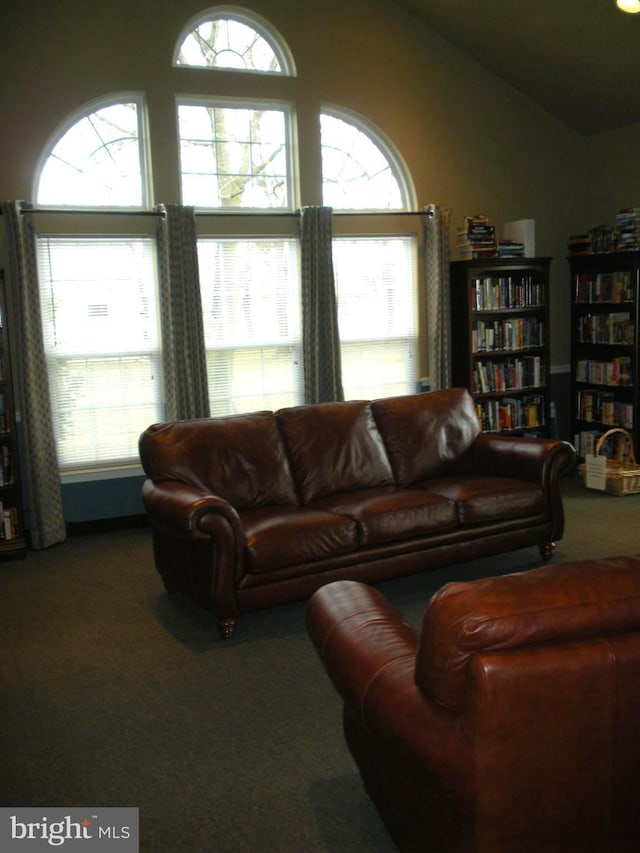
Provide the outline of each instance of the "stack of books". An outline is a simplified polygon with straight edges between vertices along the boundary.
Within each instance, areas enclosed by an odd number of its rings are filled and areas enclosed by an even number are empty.
[[[503,238],[498,243],[497,250],[499,258],[523,258],[525,255],[525,248],[524,243],[516,240]]]
[[[616,216],[616,249],[619,251],[631,251],[640,249],[640,208],[622,208]]]
[[[591,242],[591,237],[589,233],[571,234],[568,239],[568,256],[575,256],[588,255],[593,253]]]
[[[614,229],[606,225],[601,225],[585,233],[571,235],[568,240],[568,252],[569,256],[573,256],[595,254],[608,253],[614,251],[615,237],[615,233]]]
[[[495,226],[490,224],[486,215],[478,214],[473,216],[465,216],[464,223],[457,231],[457,241],[461,259],[468,260],[497,257],[497,247],[495,235]]]

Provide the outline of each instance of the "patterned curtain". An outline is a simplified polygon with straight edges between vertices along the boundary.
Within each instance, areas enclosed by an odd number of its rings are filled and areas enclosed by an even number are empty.
[[[424,241],[427,325],[427,345],[429,373],[432,390],[450,387],[451,377],[450,323],[450,274],[449,270],[450,254],[449,246],[450,210],[431,204],[422,208],[422,217]]]
[[[340,344],[338,325],[337,303],[332,258],[332,211],[330,207],[308,206],[301,209],[300,224],[301,246],[303,331],[304,369],[304,390],[306,403],[340,401],[344,399],[342,384]]]
[[[24,499],[27,509],[31,548],[41,549],[66,540],[66,530],[63,512],[60,477],[52,423],[48,376],[43,341],[34,229],[30,212],[31,205],[23,202],[5,202],[3,208],[9,254],[9,264],[6,297],[12,360],[14,367],[20,365],[20,371],[14,370],[14,391],[21,421],[22,465]]]
[[[194,212],[193,208],[167,204],[155,207],[159,215],[157,235],[159,266],[164,388],[166,404],[166,417],[169,421],[210,416],[206,363]]]

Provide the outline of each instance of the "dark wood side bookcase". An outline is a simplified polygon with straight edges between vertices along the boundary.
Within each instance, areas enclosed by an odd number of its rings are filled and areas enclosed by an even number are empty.
[[[551,416],[549,370],[549,273],[551,258],[496,259],[455,261],[450,265],[451,288],[451,321],[452,385],[468,388],[474,398],[479,418],[485,431],[540,435],[550,435]]]
[[[13,378],[7,326],[4,271],[0,270],[0,500],[2,507],[0,514],[0,559],[19,558],[26,556],[23,509],[17,434],[13,388]]]
[[[573,440],[580,458],[591,451],[602,434],[614,428],[623,428],[632,436],[636,457],[638,453],[638,414],[639,410],[638,367],[640,252],[631,251],[569,257],[571,280],[571,402]],[[614,446],[602,449],[612,454],[615,450]]]

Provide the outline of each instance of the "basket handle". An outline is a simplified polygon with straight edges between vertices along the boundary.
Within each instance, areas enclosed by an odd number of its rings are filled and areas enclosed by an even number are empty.
[[[599,436],[594,449],[594,454],[599,455],[602,447],[607,438],[614,434],[622,434],[625,439],[626,449],[620,461],[626,462],[630,464],[636,464],[635,456],[632,438],[629,432],[622,428],[617,427],[609,430]]]

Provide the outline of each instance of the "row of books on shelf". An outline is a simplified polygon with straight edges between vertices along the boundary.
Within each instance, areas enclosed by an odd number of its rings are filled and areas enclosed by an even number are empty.
[[[580,343],[597,343],[634,345],[634,325],[629,312],[616,312],[603,314],[583,314],[578,319],[578,339]]]
[[[592,274],[581,274],[576,277],[574,298],[576,303],[618,303],[633,301],[634,295],[633,281],[630,270]]]
[[[18,538],[20,534],[19,529],[18,514],[16,509],[12,507],[4,508],[3,504],[0,500],[0,541],[8,541]]]
[[[0,391],[0,433],[4,433],[7,432],[8,426],[6,406],[6,397],[4,391]]]
[[[471,282],[471,307],[473,311],[500,310],[529,307],[538,307],[543,304],[544,294],[543,285],[531,275],[520,275],[516,276],[499,276],[474,277]]]
[[[631,356],[619,356],[607,361],[601,361],[586,359],[578,360],[576,364],[576,381],[602,385],[617,386],[630,386],[632,382]]]
[[[545,417],[544,398],[539,395],[532,395],[522,398],[503,398],[499,400],[492,400],[476,401],[476,410],[483,432],[493,432],[505,430],[524,430],[541,428],[545,426]]]
[[[626,428],[633,428],[633,404],[615,399],[614,392],[597,390],[585,390],[578,393],[577,402],[577,415],[580,420],[605,424],[611,426]]]
[[[474,367],[474,393],[489,393],[540,387],[544,382],[544,366],[543,359],[539,356],[526,356],[521,358],[509,359],[505,361],[476,361]]]
[[[13,482],[13,478],[12,459],[10,447],[7,443],[0,445],[0,486],[8,485]]]
[[[545,338],[544,333],[544,322],[537,317],[526,317],[524,318],[506,318],[491,320],[477,320],[472,328],[472,349],[474,353],[525,349],[543,346]]]

